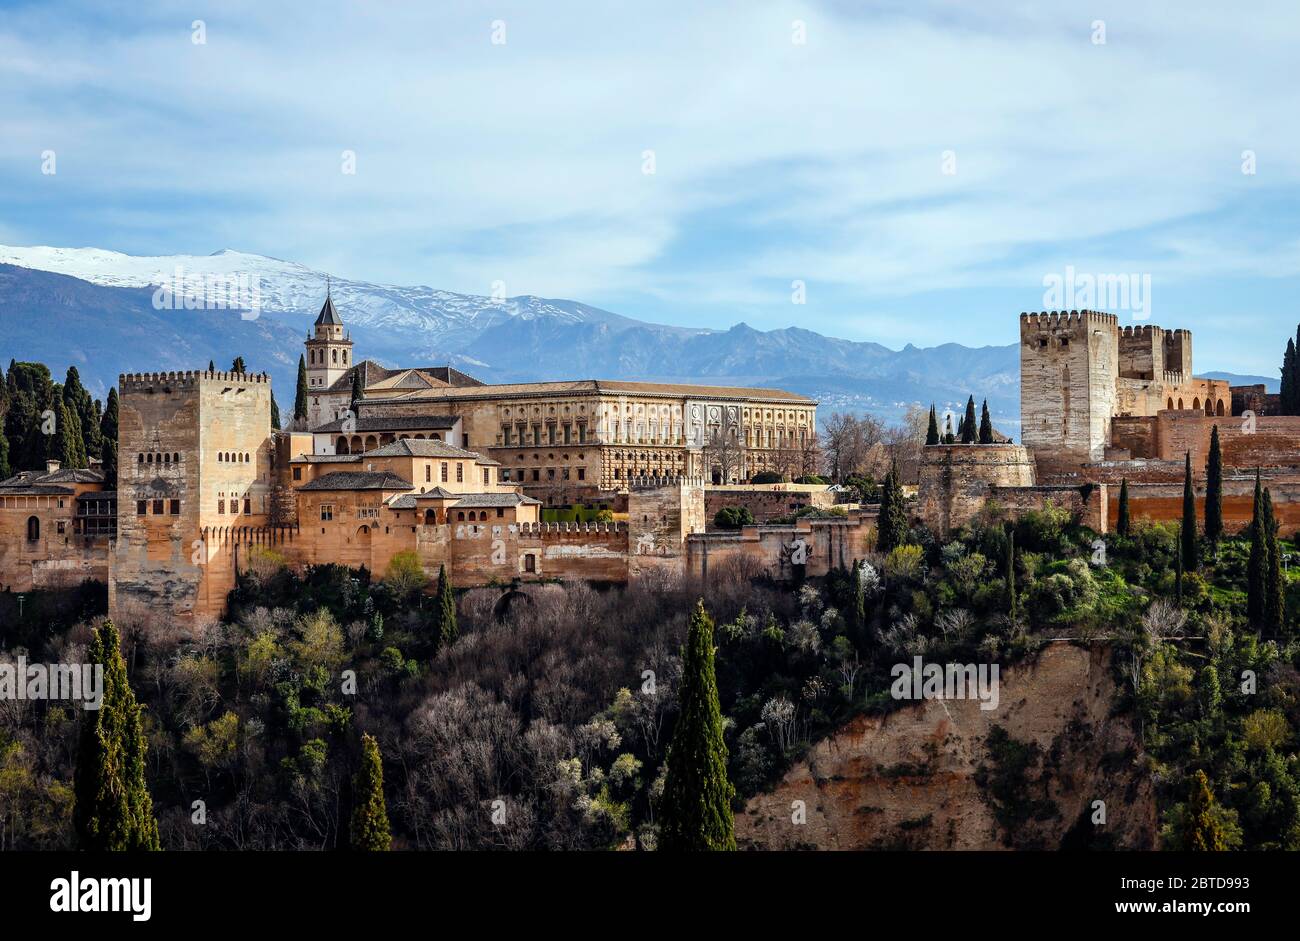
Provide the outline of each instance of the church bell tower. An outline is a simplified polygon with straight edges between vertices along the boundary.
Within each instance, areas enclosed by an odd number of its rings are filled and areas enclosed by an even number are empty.
[[[307,356],[308,396],[324,394],[332,385],[349,372],[353,364],[352,355],[352,342],[344,331],[344,325],[333,304],[331,291],[327,286],[327,296],[314,325],[314,334],[305,341]]]

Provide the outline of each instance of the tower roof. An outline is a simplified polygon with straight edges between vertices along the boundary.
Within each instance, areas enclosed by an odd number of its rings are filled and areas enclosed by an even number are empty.
[[[342,320],[338,315],[332,301],[332,297],[327,292],[327,297],[315,323],[316,326],[327,325],[342,326]]]

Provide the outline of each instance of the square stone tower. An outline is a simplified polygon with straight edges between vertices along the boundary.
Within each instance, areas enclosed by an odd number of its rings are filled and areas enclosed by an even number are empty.
[[[1049,312],[1020,314],[1022,443],[1039,459],[1085,461],[1101,460],[1110,441],[1111,418],[1115,413],[1120,359],[1118,319],[1114,314],[1092,311]]]
[[[119,381],[119,421],[118,536],[110,562],[110,613],[136,601],[184,621],[197,614],[214,613],[203,589],[212,561],[221,553],[223,540],[232,530],[266,525],[269,507],[271,472],[270,383],[266,374],[243,374],[212,371],[120,375]],[[216,611],[225,604],[223,591]]]

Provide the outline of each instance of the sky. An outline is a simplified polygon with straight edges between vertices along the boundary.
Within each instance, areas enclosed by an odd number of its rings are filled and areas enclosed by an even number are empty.
[[[1292,0],[1233,5],[1193,2],[829,2],[376,2],[0,2],[0,244],[104,248],[135,254],[207,253],[229,248],[287,259],[353,279],[489,295],[501,281],[507,293],[574,299],[644,320],[695,326],[799,327],[889,346],[1014,343],[1019,312],[1049,308],[1051,279],[1125,276],[1129,298],[1066,294],[1062,306],[1111,308],[1125,322],[1192,329],[1197,368],[1276,376],[1282,347],[1295,330],[1300,272],[1300,10]]]

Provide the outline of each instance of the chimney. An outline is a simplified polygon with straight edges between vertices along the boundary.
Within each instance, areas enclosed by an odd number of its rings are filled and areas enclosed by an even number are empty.
[[[57,472],[61,467],[61,461],[56,459],[46,459],[46,470],[47,474]]]

